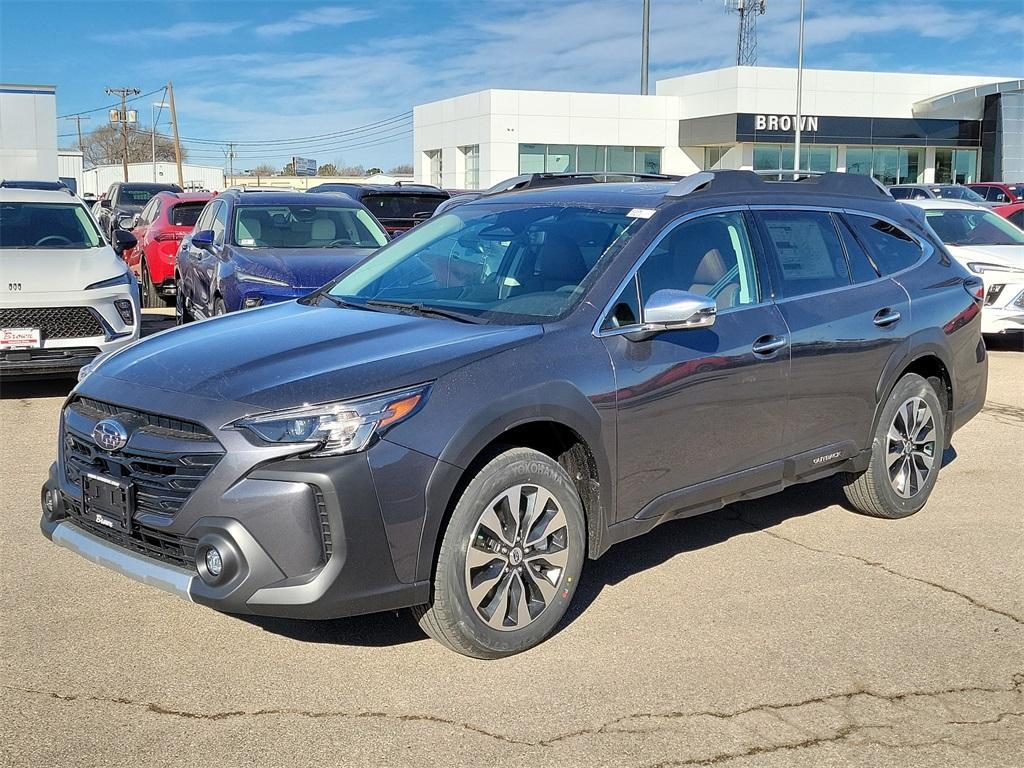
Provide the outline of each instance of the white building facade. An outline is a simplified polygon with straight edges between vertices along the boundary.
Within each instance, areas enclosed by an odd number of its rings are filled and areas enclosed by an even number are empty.
[[[56,87],[51,85],[0,84],[0,178],[23,180],[39,180],[56,181],[58,177],[57,142]]]
[[[224,170],[218,167],[184,163],[182,167],[183,187],[185,191],[207,190],[220,192],[226,188]],[[177,165],[173,162],[157,162],[129,163],[128,168],[128,181],[133,182],[152,182],[170,184],[178,184]],[[83,189],[79,192],[100,195],[107,192],[112,184],[124,181],[124,172],[122,164],[113,164],[93,167],[85,170],[83,174]]]
[[[656,172],[683,175],[714,168],[777,170],[794,168],[796,70],[762,67],[730,67],[658,81],[654,95],[487,90],[414,107],[414,161],[416,181],[458,189],[486,188],[512,176],[534,172]],[[1021,79],[999,77],[804,70],[801,129],[801,168],[812,170],[836,170],[872,174],[885,183],[916,182],[959,182],[1024,179],[1024,100]]]

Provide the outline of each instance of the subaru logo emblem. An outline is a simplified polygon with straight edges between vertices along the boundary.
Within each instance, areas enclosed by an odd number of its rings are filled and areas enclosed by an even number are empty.
[[[95,444],[100,448],[107,451],[118,451],[128,443],[128,433],[125,427],[117,421],[110,419],[104,419],[97,423],[91,432],[91,436]]]

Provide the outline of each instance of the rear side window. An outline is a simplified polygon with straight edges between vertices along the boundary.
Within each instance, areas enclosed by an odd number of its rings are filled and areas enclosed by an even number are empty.
[[[898,227],[885,221],[862,215],[851,215],[849,221],[854,232],[867,249],[874,263],[882,275],[889,275],[907,268],[916,263],[922,257],[922,249],[916,241]]]
[[[846,251],[847,258],[854,283],[862,283],[877,279],[879,275],[863,247],[853,234],[848,224],[844,219],[837,217],[838,227],[843,245]]]
[[[196,224],[205,204],[201,202],[196,203],[180,203],[173,206],[169,213],[169,223],[173,226],[183,226],[192,227]]]
[[[1019,228],[1024,229],[1024,209],[1015,212],[1009,216],[1009,221],[1014,224]]]
[[[896,199],[906,199],[910,197],[913,190],[912,188],[899,188],[895,187],[889,189],[891,196]]]
[[[849,268],[831,215],[825,212],[780,210],[758,212],[758,216],[775,259],[777,267],[776,294],[778,298],[788,298],[848,286],[850,282]]]

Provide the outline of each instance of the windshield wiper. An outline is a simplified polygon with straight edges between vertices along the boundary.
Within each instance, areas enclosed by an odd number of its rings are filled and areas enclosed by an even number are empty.
[[[366,306],[383,309],[392,309],[422,316],[434,316],[472,324],[479,324],[480,320],[474,316],[449,310],[424,305],[420,303],[408,303],[378,300],[370,300],[365,303]]]
[[[367,311],[379,311],[360,303],[348,302],[336,297],[325,291],[316,294],[312,303],[318,307],[322,299],[326,299],[337,307],[349,309],[359,309]]]

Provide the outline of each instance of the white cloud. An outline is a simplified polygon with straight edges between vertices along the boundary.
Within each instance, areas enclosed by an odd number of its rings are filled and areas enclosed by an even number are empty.
[[[256,27],[255,32],[259,35],[269,37],[287,36],[319,27],[338,27],[372,18],[375,14],[371,11],[346,7],[328,6],[300,12],[280,21],[264,24]]]
[[[161,40],[176,41],[187,47],[189,40],[199,37],[209,37],[225,35],[229,34],[244,26],[245,22],[241,21],[228,22],[224,21],[208,22],[198,22],[191,21],[177,23],[163,27],[150,27],[130,30],[130,34],[123,37],[129,42]],[[91,39],[98,42],[111,42],[111,35],[92,35]]]

